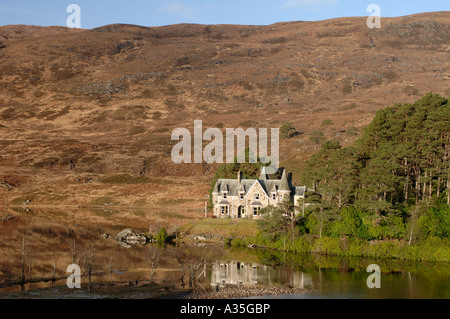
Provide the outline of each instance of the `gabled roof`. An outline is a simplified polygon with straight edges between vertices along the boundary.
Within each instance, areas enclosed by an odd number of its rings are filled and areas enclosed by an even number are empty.
[[[291,191],[291,188],[288,181],[286,173],[286,170],[284,170],[281,178],[279,187],[279,191]]]
[[[218,182],[216,182],[212,193],[214,194],[214,193],[218,194],[219,192],[219,186]]]
[[[225,184],[223,188],[220,190],[224,192],[229,192],[229,185],[227,184]]]
[[[277,191],[277,186],[274,182],[270,190],[270,193],[276,193]]]
[[[295,187],[295,196],[304,196],[306,191],[306,186],[299,186]]]
[[[284,192],[290,192],[297,195],[304,196],[307,187],[293,187],[287,177],[286,169],[282,175],[281,179],[279,180],[261,178],[259,179],[241,179],[240,181],[237,179],[219,179],[214,186],[213,193],[217,194],[221,192],[227,191],[229,196],[239,196],[239,193],[244,192],[246,196],[250,190],[258,183],[268,197],[270,193],[281,191]],[[260,177],[264,177],[266,171],[263,166]]]
[[[220,179],[216,182],[213,193],[217,193],[217,194],[226,190],[228,191],[228,196],[238,196],[240,192],[243,188],[244,192],[249,192],[248,191],[254,183],[255,181],[254,179],[248,180],[250,179],[242,179],[240,183],[239,183],[237,179]]]
[[[254,180],[254,182],[246,194],[245,197],[249,194],[250,190],[257,184],[261,187],[266,195],[267,197],[268,195],[267,190],[263,187],[261,182],[263,182],[263,180]]]

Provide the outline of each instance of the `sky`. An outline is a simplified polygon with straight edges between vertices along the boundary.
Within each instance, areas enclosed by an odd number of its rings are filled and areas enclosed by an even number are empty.
[[[109,0],[0,0],[0,25],[20,24],[48,26],[54,25],[67,26],[66,20],[72,12],[67,13],[67,7],[71,4],[77,4],[80,9],[80,17],[81,27],[88,29],[109,24],[118,23],[134,24],[144,26],[159,26],[179,23],[222,24],[266,25],[278,22],[303,20],[312,21],[341,17],[368,16],[367,7],[371,4],[377,4],[381,9],[381,17],[395,17],[424,12],[441,11],[450,11],[450,0],[301,0],[129,0],[125,1]]]

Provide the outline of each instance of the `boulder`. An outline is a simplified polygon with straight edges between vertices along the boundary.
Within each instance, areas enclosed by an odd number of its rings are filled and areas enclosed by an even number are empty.
[[[147,241],[146,237],[142,235],[138,235],[132,228],[126,228],[120,232],[116,235],[115,240],[122,246],[128,248],[135,246],[136,244],[140,244],[144,245]]]

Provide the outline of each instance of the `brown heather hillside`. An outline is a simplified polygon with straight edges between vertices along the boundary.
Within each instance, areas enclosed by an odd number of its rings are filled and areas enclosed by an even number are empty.
[[[315,22],[293,22],[262,26],[216,25],[177,25],[150,28],[118,24],[87,30],[76,30],[59,27],[5,26],[0,28],[0,205],[55,205],[112,207],[122,205],[139,208],[144,212],[167,212],[194,217],[200,216],[215,167],[208,165],[177,165],[171,162],[171,131],[179,126],[192,129],[194,120],[203,120],[204,127],[232,128],[241,127],[279,127],[283,122],[292,121],[299,134],[281,142],[281,164],[294,172],[294,179],[299,177],[304,160],[318,147],[308,140],[312,131],[321,129],[329,139],[336,139],[347,145],[356,139],[352,126],[361,129],[370,122],[377,110],[396,102],[411,102],[430,91],[449,97],[450,12],[436,12],[396,18],[383,18],[381,29],[371,30],[366,27],[366,18],[344,18]],[[326,127],[320,126],[324,119],[332,119],[333,125]]]

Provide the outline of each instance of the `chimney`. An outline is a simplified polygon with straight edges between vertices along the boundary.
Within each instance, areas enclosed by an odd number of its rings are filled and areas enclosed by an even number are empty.
[[[238,174],[238,183],[242,182],[241,181],[241,172],[239,169]]]

